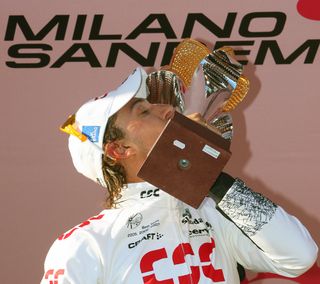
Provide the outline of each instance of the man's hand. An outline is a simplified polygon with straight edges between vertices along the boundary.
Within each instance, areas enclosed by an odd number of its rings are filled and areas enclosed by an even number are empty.
[[[209,123],[207,123],[200,113],[193,113],[189,115],[186,116],[190,119],[204,126],[210,130],[221,136],[221,134],[219,130],[215,127]]]

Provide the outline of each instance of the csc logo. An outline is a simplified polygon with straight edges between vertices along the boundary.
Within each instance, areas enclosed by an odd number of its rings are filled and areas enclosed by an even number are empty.
[[[202,244],[199,249],[198,254],[200,261],[204,265],[198,266],[190,266],[191,274],[182,275],[178,277],[179,281],[179,284],[188,284],[192,283],[196,284],[199,283],[200,277],[200,267],[203,274],[206,278],[211,279],[214,283],[221,282],[225,281],[224,275],[222,269],[215,269],[210,261],[210,255],[212,254],[215,247],[215,242],[211,237],[211,242]],[[145,254],[142,258],[140,262],[140,269],[142,274],[148,274],[142,278],[145,284],[174,284],[174,279],[157,280],[156,273],[153,268],[154,263],[162,259],[168,258],[167,252],[165,248],[161,248],[149,252]],[[173,251],[172,258],[174,265],[177,265],[185,263],[185,255],[194,255],[194,253],[190,243],[182,243],[177,246]]]
[[[75,231],[86,226],[90,225],[92,221],[99,220],[103,218],[104,216],[104,214],[100,214],[100,215],[92,217],[78,225],[70,230],[66,233],[61,235],[58,239],[59,240],[63,240],[69,238],[74,232]]]
[[[148,198],[153,196],[155,197],[159,197],[159,189],[149,189],[151,190],[146,190],[141,192],[140,194],[140,198]]]
[[[64,269],[60,269],[55,271],[54,269],[50,269],[46,271],[44,279],[48,280],[49,281],[48,284],[58,284],[58,280],[59,276],[65,275],[64,274]],[[53,279],[54,280],[49,280],[49,278]]]

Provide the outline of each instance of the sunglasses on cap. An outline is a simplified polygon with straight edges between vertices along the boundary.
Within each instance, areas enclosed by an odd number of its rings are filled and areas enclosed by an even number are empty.
[[[83,142],[85,142],[88,138],[87,136],[83,134],[79,131],[76,129],[75,124],[75,114],[73,114],[68,117],[68,118],[63,124],[60,128],[61,131],[74,136],[81,140]]]

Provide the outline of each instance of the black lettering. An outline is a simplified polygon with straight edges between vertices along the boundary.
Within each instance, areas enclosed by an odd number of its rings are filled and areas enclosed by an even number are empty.
[[[41,40],[55,27],[57,27],[57,31],[56,33],[55,40],[64,40],[66,32],[69,19],[69,15],[57,15],[53,17],[47,25],[46,25],[36,34],[33,32],[25,17],[21,15],[22,16],[9,16],[7,28],[5,36],[5,41],[12,41],[14,38],[17,26],[19,26],[22,32],[26,39],[31,41],[34,40]]]
[[[200,23],[201,25],[205,27],[213,34],[220,38],[229,38],[231,34],[235,21],[237,14],[238,13],[228,13],[225,23],[223,28],[221,28],[213,22],[207,17],[204,14],[200,13],[190,13],[192,14],[188,14],[182,35],[182,38],[188,38],[192,37],[192,33],[194,26],[196,22]]]
[[[153,189],[155,190],[151,190],[145,191],[145,190],[140,193],[140,198],[144,198],[153,197],[151,196],[159,197],[159,189]]]
[[[15,68],[40,68],[44,67],[48,65],[50,61],[50,57],[48,54],[42,53],[31,53],[29,50],[27,53],[23,53],[22,50],[39,49],[43,51],[48,50],[52,50],[52,46],[45,44],[15,44],[17,45],[12,45],[8,50],[8,55],[13,58],[24,59],[36,59],[39,61],[37,62],[25,63],[20,63],[13,61],[7,61],[6,64],[8,67]]]
[[[202,233],[207,233],[208,234],[209,233],[208,229],[203,229],[199,232]]]
[[[286,19],[286,14],[285,14],[281,12],[253,12],[255,13],[250,13],[244,16],[241,22],[239,29],[239,34],[245,37],[273,37],[278,35],[282,32],[285,25]],[[274,18],[276,21],[275,25],[272,30],[268,31],[249,31],[249,27],[251,23],[252,20],[257,18]]]
[[[67,62],[87,62],[89,63],[91,67],[101,67],[101,66],[95,54],[90,45],[90,44],[86,43],[82,43],[80,44],[73,44],[50,68],[58,68],[60,67]],[[80,50],[82,51],[84,56],[73,56]]]
[[[100,14],[102,15],[94,15],[94,17],[90,33],[89,39],[92,40],[112,40],[121,39],[123,35],[119,34],[100,34],[101,27],[104,15]]]
[[[139,234],[142,234],[148,231],[148,227],[147,229],[145,229],[139,232]]]
[[[248,55],[250,54],[250,50],[242,49],[234,49],[233,47],[236,46],[250,46],[254,45],[254,41],[218,41],[215,43],[214,50],[225,46],[232,47],[233,50],[236,57],[237,56],[243,56]],[[248,64],[248,60],[241,60],[237,58],[237,61],[243,65],[247,65]]]
[[[147,240],[151,240],[149,239],[153,240],[155,235],[155,233],[148,233],[147,236]]]
[[[156,42],[152,42],[150,46],[149,51],[147,57],[144,57],[126,43],[112,43],[110,50],[110,51],[106,65],[106,67],[114,67],[120,50],[130,57],[132,59],[142,66],[154,66],[160,43]]]
[[[166,15],[164,14],[150,14],[147,18],[132,31],[126,38],[127,39],[136,39],[140,34],[147,33],[163,33],[166,37],[168,39],[175,39],[177,38],[174,32]],[[160,26],[161,27],[155,28],[149,28],[149,26],[156,20],[157,20]]]
[[[75,40],[81,40],[83,35],[85,25],[86,21],[87,15],[78,15],[77,18],[73,35],[72,39]]]
[[[129,243],[128,246],[129,249],[131,249],[135,247],[137,245],[134,243]]]
[[[270,49],[270,51],[276,64],[290,64],[298,58],[302,54],[307,50],[307,53],[304,62],[306,64],[312,64],[316,57],[319,48],[320,40],[316,39],[312,40],[307,40],[291,54],[285,59],[277,42],[273,40],[267,41],[262,41],[255,61],[255,64],[259,65],[263,64],[267,54]]]

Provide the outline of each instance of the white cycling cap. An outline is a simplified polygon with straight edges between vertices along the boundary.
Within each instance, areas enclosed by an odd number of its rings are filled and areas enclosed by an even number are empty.
[[[147,74],[142,68],[138,67],[129,76],[118,88],[99,97],[92,99],[81,106],[72,118],[61,127],[61,130],[73,135],[69,135],[69,148],[74,166],[78,172],[105,187],[106,183],[103,176],[102,166],[103,148],[103,139],[107,123],[109,118],[127,104],[133,97],[142,98],[147,98],[147,89],[146,80]]]

